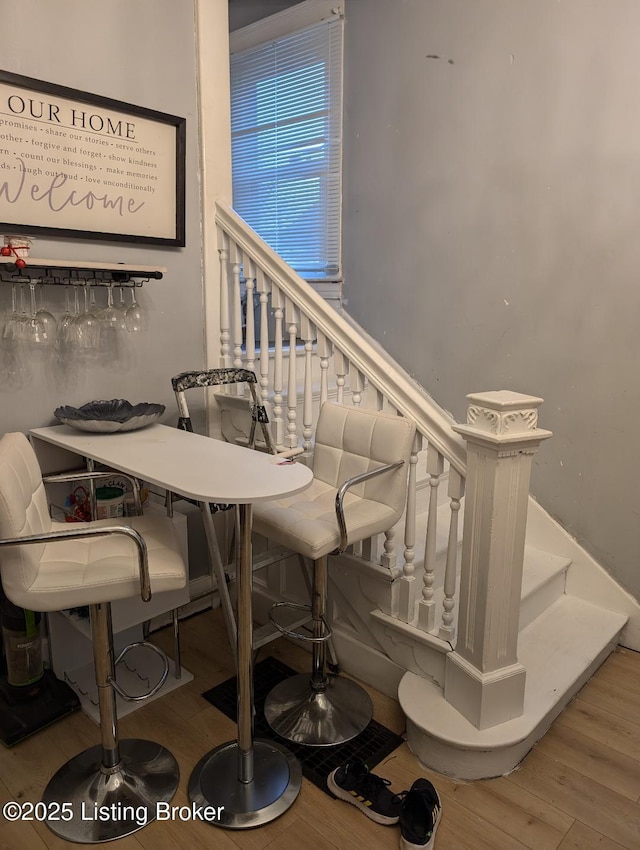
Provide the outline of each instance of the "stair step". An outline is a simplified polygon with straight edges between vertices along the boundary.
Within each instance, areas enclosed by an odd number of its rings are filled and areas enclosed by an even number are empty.
[[[571,564],[571,558],[555,555],[532,546],[525,546],[523,578],[522,582],[521,605],[519,627],[521,632],[565,593],[566,571]]]
[[[523,715],[489,729],[478,730],[445,700],[442,689],[432,682],[413,673],[406,673],[401,680],[398,695],[401,706],[407,717],[407,739],[412,750],[422,762],[432,769],[457,778],[474,779],[503,775],[513,769],[546,731],[552,722],[603,662],[617,644],[619,635],[628,616],[607,610],[574,597],[562,596],[522,631],[519,639],[518,658],[527,671]]]

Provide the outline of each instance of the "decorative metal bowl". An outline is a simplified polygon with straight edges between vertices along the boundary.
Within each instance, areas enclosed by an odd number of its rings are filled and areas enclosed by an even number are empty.
[[[144,402],[133,405],[128,401],[123,399],[91,401],[78,408],[66,405],[57,408],[54,412],[54,416],[62,423],[70,426],[79,430],[97,433],[110,433],[136,430],[147,426],[157,421],[165,411],[165,405]]]

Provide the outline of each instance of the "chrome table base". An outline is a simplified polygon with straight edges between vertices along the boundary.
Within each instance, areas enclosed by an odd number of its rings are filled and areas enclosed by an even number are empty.
[[[300,763],[292,754],[276,743],[258,739],[253,742],[253,773],[251,781],[244,783],[238,777],[238,763],[240,755],[237,742],[227,742],[204,756],[196,766],[190,778],[188,791],[189,799],[200,806],[213,806],[219,814],[215,825],[232,829],[241,829],[261,826],[280,816],[291,806],[300,791],[302,776]]]
[[[103,749],[100,745],[89,748],[63,765],[48,783],[42,798],[49,815],[47,826],[58,836],[71,842],[91,844],[110,841],[134,833],[156,819],[157,803],[170,803],[177,789],[179,780],[179,767],[173,755],[159,744],[141,739],[128,739],[119,743],[121,761],[116,767],[109,769],[102,768]]]
[[[195,767],[190,777],[188,791],[190,801],[196,805],[214,807],[217,819],[209,821],[213,825],[236,830],[260,826],[277,818],[293,804],[300,790],[302,777],[301,766],[297,759],[283,747],[273,742],[254,739],[253,651],[252,646],[252,590],[251,505],[236,505],[237,579],[238,583],[237,680],[238,695],[237,716],[237,740],[225,743],[205,755]]]
[[[350,679],[341,677],[329,678],[324,690],[317,692],[312,691],[308,674],[300,674],[287,679],[273,688],[267,696],[264,709],[265,717],[270,727],[281,737],[291,742],[313,746],[333,746],[350,740],[362,732],[370,722],[373,714],[373,705],[367,692]]]

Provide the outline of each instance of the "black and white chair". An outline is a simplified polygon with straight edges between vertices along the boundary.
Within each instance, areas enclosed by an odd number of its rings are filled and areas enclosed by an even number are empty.
[[[119,740],[115,698],[116,690],[124,699],[141,699],[124,693],[115,680],[115,666],[131,647],[127,647],[114,659],[111,619],[111,602],[140,595],[147,602],[153,592],[176,590],[185,586],[187,571],[170,518],[156,515],[68,524],[50,519],[44,480],[35,453],[24,434],[8,433],[0,439],[0,573],[6,597],[19,607],[38,612],[50,612],[89,605],[95,670],[98,693],[101,743],[80,753],[62,766],[47,784],[42,800],[47,804],[66,802],[65,817],[46,821],[53,832],[67,840],[82,843],[99,843],[119,838],[136,831],[155,819],[157,802],[170,802],[178,786],[179,774],[177,762],[171,753],[158,743],[141,739]],[[112,473],[82,473],[54,476],[56,481],[90,478],[95,480]],[[99,810],[104,805],[122,816],[107,820],[82,815]],[[145,697],[157,692],[166,678],[168,666],[163,652],[149,644],[164,660],[164,675]]]
[[[229,387],[235,389],[233,394],[216,394],[215,398],[221,417],[222,438],[253,449],[265,451],[286,458],[302,453],[302,448],[277,452],[269,427],[269,419],[266,405],[260,400],[257,390],[257,378],[255,372],[242,368],[219,368],[215,369],[182,372],[171,379],[179,414],[178,428],[189,431],[195,430],[186,395],[189,390]],[[205,532],[209,550],[212,586],[215,581],[231,647],[235,653],[237,640],[237,623],[230,587],[233,580],[233,557],[223,556],[212,516],[235,506],[216,503],[201,507]],[[253,647],[255,651],[281,635],[277,630],[267,624],[253,632]],[[168,501],[170,508],[176,497],[168,493]],[[296,622],[300,625],[306,618],[300,617]],[[308,582],[306,571],[303,578]]]
[[[278,602],[272,610],[274,623],[283,633],[312,643],[312,675],[303,674],[287,679],[271,690],[265,704],[265,716],[272,729],[280,736],[292,742],[317,746],[328,746],[350,740],[366,728],[372,716],[371,700],[365,690],[344,676],[329,676],[326,667],[326,644],[332,634],[326,615],[329,555],[343,552],[350,546],[393,527],[405,510],[408,463],[414,439],[415,425],[401,416],[327,402],[322,406],[317,426],[313,459],[313,481],[311,487],[296,497],[279,501],[256,503],[253,513],[253,530],[313,562],[312,616],[313,628],[311,636],[278,626],[277,609],[291,603]]]

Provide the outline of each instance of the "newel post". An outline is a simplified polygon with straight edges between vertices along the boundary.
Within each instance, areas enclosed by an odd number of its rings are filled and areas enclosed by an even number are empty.
[[[470,394],[466,425],[453,427],[467,441],[467,469],[457,648],[447,656],[445,676],[445,699],[479,729],[485,729],[522,715],[526,672],[517,657],[517,648],[528,498],[532,460],[542,440],[551,436],[551,432],[537,428],[538,409],[543,399],[509,391]]]

